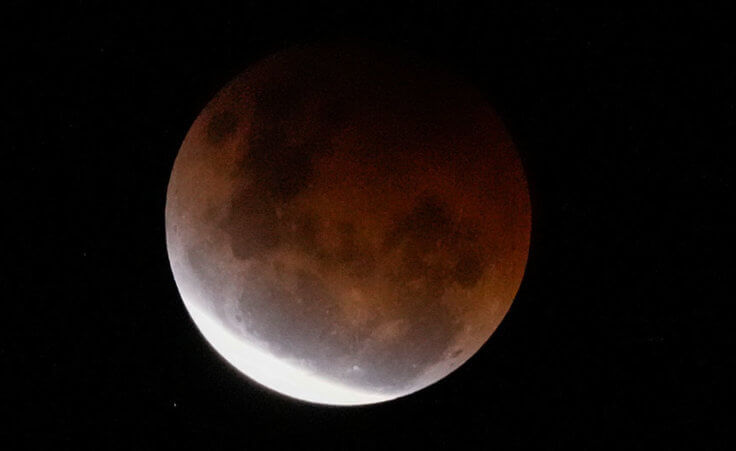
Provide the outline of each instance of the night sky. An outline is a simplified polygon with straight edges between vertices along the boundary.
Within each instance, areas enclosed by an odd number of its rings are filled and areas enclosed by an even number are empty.
[[[241,2],[237,7],[100,7],[73,1],[58,9],[10,7],[4,15],[4,72],[12,78],[4,87],[3,164],[7,251],[2,280],[8,336],[0,345],[4,369],[3,408],[13,414],[0,430],[2,443],[51,443],[73,449],[84,444],[119,445],[133,449],[178,447],[263,449],[325,446],[345,449],[402,446],[412,449],[523,448],[563,449],[725,447],[733,416],[727,412],[726,388],[733,383],[724,371],[734,343],[723,311],[734,295],[726,286],[734,272],[726,221],[734,174],[728,161],[734,148],[734,46],[725,12],[707,9],[576,9],[542,3],[477,7],[430,1],[392,7]],[[532,239],[525,279],[507,316],[485,346],[456,372],[419,393],[387,403],[355,408],[332,408],[293,401],[251,383],[212,351],[189,318],[174,283],[167,256],[164,225],[166,189],[174,159],[193,120],[221,87],[253,62],[292,45],[346,41],[388,46],[446,68],[476,86],[496,109],[513,138],[526,169],[532,203]]]

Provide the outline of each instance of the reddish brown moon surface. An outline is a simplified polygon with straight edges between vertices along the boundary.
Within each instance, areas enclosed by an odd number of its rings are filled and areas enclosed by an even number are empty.
[[[173,273],[185,305],[202,334],[225,359],[253,380],[288,396],[323,404],[362,404],[379,402],[412,393],[443,378],[472,356],[492,334],[508,310],[522,279],[529,248],[531,217],[528,190],[521,162],[502,122],[480,94],[453,77],[403,59],[355,47],[314,47],[293,48],[258,62],[222,89],[200,114],[186,136],[173,167],[167,194],[166,217],[167,246]]]

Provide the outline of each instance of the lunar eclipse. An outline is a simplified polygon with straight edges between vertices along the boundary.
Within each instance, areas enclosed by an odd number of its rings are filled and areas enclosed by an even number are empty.
[[[170,178],[165,211],[167,244],[171,267],[184,304],[202,334],[218,353],[249,378],[284,395],[319,404],[350,405],[377,403],[410,394],[440,380],[472,357],[493,333],[509,309],[522,280],[528,254],[531,223],[530,199],[522,165],[510,135],[483,95],[455,76],[406,58],[357,47],[317,46],[284,50],[253,65],[224,87],[196,118],[179,151]]]

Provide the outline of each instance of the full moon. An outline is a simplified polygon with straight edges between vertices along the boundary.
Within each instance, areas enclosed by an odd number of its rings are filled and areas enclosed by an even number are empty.
[[[531,215],[527,182],[515,147],[501,120],[481,94],[450,73],[412,60],[359,47],[337,46],[305,46],[283,51],[252,65],[227,85],[209,102],[190,128],[176,158],[169,182],[165,214],[167,246],[172,272],[186,308],[201,334],[224,359],[253,381],[290,397],[321,404],[356,405],[381,402],[407,395],[435,383],[462,365],[485,343],[505,316],[521,283],[529,250]]]

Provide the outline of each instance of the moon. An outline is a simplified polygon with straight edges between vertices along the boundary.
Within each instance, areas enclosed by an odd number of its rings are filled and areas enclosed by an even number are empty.
[[[531,213],[527,182],[517,150],[503,123],[482,95],[457,77],[411,59],[358,46],[299,46],[265,58],[238,75],[209,102],[191,126],[175,160],[168,187],[165,214],[167,247],[172,271],[185,307],[202,335],[221,356],[250,379],[283,395],[318,404],[351,405],[378,403],[413,393],[442,379],[474,355],[503,320],[521,284],[529,249]]]

